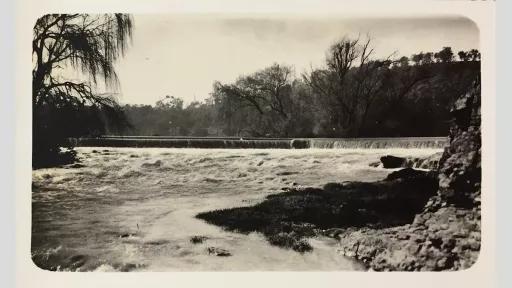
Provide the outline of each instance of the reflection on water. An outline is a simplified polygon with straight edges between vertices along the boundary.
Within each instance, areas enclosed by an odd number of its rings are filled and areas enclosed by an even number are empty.
[[[427,156],[439,151],[432,149],[380,149],[340,150],[310,149],[303,150],[245,149],[108,148],[84,148],[77,149],[85,167],[41,169],[33,171],[33,198],[32,253],[35,263],[46,269],[85,271],[141,271],[254,270],[349,270],[362,269],[359,265],[337,253],[336,241],[320,238],[308,239],[314,248],[313,252],[303,254],[269,245],[259,233],[246,235],[228,232],[193,217],[198,213],[214,209],[253,205],[269,194],[281,192],[283,187],[304,186],[322,186],[326,183],[355,180],[374,181],[383,178],[391,171],[368,166],[384,155],[409,156]],[[229,251],[231,256],[220,257],[208,252],[211,247]],[[203,236],[198,244],[190,242],[193,236]]]

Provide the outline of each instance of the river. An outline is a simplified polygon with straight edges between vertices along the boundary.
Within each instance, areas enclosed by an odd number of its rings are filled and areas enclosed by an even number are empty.
[[[32,242],[32,256],[42,269],[81,271],[264,271],[308,270],[321,271],[364,269],[361,265],[337,252],[337,242],[327,238],[307,239],[314,248],[312,252],[301,253],[269,245],[262,235],[254,232],[248,235],[225,231],[195,218],[197,213],[216,209],[252,205],[261,201],[269,194],[282,192],[282,188],[306,186],[320,187],[329,182],[353,181],[373,181],[383,179],[392,170],[368,166],[384,155],[424,157],[442,151],[436,148],[406,149],[225,149],[158,148],[112,148],[78,147],[77,151],[82,164],[60,168],[37,169],[33,171]],[[222,257],[209,254],[208,246],[227,250],[232,256]],[[205,242],[194,244],[189,240],[194,236],[206,236]]]

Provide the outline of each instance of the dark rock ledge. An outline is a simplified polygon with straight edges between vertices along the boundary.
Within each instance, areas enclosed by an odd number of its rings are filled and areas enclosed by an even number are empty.
[[[261,232],[271,244],[295,250],[299,252],[306,252],[312,249],[305,238],[317,235],[326,229],[335,228],[358,227],[387,227],[411,223],[416,215],[424,206],[437,189],[437,181],[431,173],[416,170],[415,173],[406,173],[381,181],[372,183],[358,182],[332,183],[325,185],[323,189],[311,188],[294,188],[282,193],[267,196],[266,200],[254,206],[233,208],[200,213],[196,217],[210,223],[223,227],[228,230],[242,233]]]

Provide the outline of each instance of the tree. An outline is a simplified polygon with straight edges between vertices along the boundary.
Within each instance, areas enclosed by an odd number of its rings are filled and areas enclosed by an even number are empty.
[[[155,105],[156,108],[164,109],[168,109],[183,110],[183,99],[182,99],[178,97],[166,95],[164,99],[158,100]]]
[[[414,63],[416,65],[421,65],[422,59],[423,61],[424,56],[423,52],[421,52],[417,54],[413,54],[411,58],[411,59]]]
[[[67,137],[74,137],[90,133],[88,129],[97,128],[90,125],[82,125],[89,122],[89,118],[84,116],[84,111],[99,111],[111,121],[121,123],[124,119],[120,108],[112,95],[98,95],[92,90],[101,78],[106,87],[115,89],[118,85],[118,80],[114,68],[114,63],[126,50],[131,39],[133,24],[132,16],[125,14],[103,14],[99,15],[77,14],[47,14],[37,20],[34,27],[33,50],[33,97],[32,101],[33,109],[33,166],[44,166],[64,161],[59,147],[73,148],[67,141]],[[89,77],[89,81],[69,81],[63,76],[69,69],[74,69]],[[68,152],[66,160],[73,160],[74,155]]]
[[[459,51],[458,54],[458,58],[459,56],[460,61],[465,61],[463,62],[469,61],[469,56],[468,52],[463,51]]]
[[[434,54],[431,52],[427,52],[423,54],[422,63],[424,65],[432,64],[433,62],[433,58]]]
[[[452,51],[451,47],[443,47],[440,51],[434,54],[435,59],[436,57],[437,62],[447,63],[452,61],[454,56]]]
[[[286,136],[286,127],[290,119],[290,110],[292,75],[292,67],[284,65],[275,64],[247,76],[240,76],[234,84],[226,84],[216,83],[213,91],[218,102],[227,105],[223,109],[223,117],[227,116],[232,117],[234,113],[240,115],[240,113],[246,113],[246,120],[251,121],[247,132],[256,136],[266,136],[270,135],[281,136]]]
[[[470,56],[471,61],[480,61],[481,56],[480,52],[476,49],[471,49],[468,53],[469,58]]]
[[[398,61],[399,66],[401,67],[405,67],[409,66],[409,58],[405,56],[402,56]]]
[[[372,56],[374,50],[371,46],[371,40],[368,36],[364,42],[359,39],[352,40],[345,38],[333,44],[328,51],[325,68],[312,71],[309,75],[304,75],[305,82],[318,94],[322,104],[328,115],[327,124],[332,132],[332,136],[357,136],[362,127],[365,123],[368,112],[383,83],[384,76],[392,63],[389,59],[373,60]]]

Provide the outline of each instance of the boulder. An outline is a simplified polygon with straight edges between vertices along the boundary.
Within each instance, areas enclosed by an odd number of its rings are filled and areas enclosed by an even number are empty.
[[[380,160],[382,163],[384,168],[397,168],[404,167],[405,163],[406,165],[407,159],[405,158],[388,155],[380,158]]]

